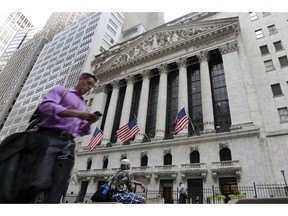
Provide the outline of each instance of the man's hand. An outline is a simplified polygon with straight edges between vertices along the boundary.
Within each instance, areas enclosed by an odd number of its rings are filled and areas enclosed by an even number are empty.
[[[95,123],[98,119],[99,121],[100,116],[97,115],[93,113],[89,113],[88,119],[87,120],[92,123]]]
[[[78,110],[67,110],[69,109],[66,110],[59,114],[59,116],[66,117],[77,117],[83,120],[86,120],[90,122],[91,124],[96,122],[101,116],[98,115],[93,113],[77,111]]]

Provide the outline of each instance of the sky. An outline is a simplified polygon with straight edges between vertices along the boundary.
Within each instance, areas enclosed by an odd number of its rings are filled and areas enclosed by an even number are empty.
[[[35,27],[40,27],[44,26],[49,17],[52,13],[56,11],[57,10],[47,10],[43,11],[36,12],[32,11],[26,11],[28,12],[22,11],[24,14]],[[168,22],[172,20],[192,12],[193,11],[183,11],[171,12],[169,11],[165,12],[164,10],[164,18],[165,22]],[[76,8],[75,11],[77,11]],[[125,10],[124,12],[126,12]]]
[[[146,0],[142,1],[136,0],[111,0],[107,1],[85,0],[8,0],[5,4],[1,3],[0,13],[4,11],[15,11],[23,12],[28,19],[33,23],[35,27],[43,27],[52,12],[67,12],[71,11],[76,12],[80,11],[109,12],[113,11],[122,12],[165,12],[164,18],[166,22],[170,21],[191,12],[215,12],[259,11],[267,11],[271,12],[280,10],[275,7],[277,1],[284,1],[282,0],[274,0],[272,5],[270,0],[261,0],[261,4],[257,4],[250,1],[249,4],[249,8],[247,8],[247,4],[243,4],[243,1],[219,0],[203,0],[199,1],[185,0],[177,0],[173,1],[163,0]],[[107,2],[109,2],[107,6]],[[278,5],[284,4],[282,3]]]
[[[49,10],[38,12],[37,12],[21,11],[35,27],[43,27],[51,14],[55,11],[53,10]],[[176,13],[174,12],[165,12],[164,17],[165,22],[169,22],[170,21],[186,14],[190,13],[192,11],[185,12],[181,12],[181,11]],[[75,10],[76,12],[76,9]]]

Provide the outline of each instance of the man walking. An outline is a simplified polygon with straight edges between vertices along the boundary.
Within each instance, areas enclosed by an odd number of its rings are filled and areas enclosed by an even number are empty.
[[[178,190],[180,195],[179,196],[179,204],[186,204],[187,195],[187,191],[184,184],[181,182],[179,184]]]
[[[89,113],[82,96],[92,89],[98,80],[92,74],[84,73],[80,75],[77,85],[73,88],[66,89],[63,87],[54,87],[47,93],[39,106],[39,111],[41,115],[41,122],[37,125],[39,126],[38,133],[45,137],[48,142],[48,148],[42,161],[39,165],[37,174],[32,183],[31,192],[35,194],[41,192],[42,196],[44,193],[44,203],[59,203],[62,195],[63,195],[70,173],[74,165],[74,154],[75,144],[74,139],[77,135],[82,136],[90,134],[90,126],[100,118],[102,114],[99,112]]]

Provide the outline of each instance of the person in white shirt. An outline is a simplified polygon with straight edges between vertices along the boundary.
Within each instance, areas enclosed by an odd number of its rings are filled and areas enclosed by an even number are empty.
[[[180,181],[178,189],[179,193],[179,204],[186,204],[187,195],[187,191],[185,185],[181,182]]]

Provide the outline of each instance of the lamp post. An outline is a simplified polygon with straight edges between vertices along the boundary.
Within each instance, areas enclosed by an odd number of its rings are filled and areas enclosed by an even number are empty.
[[[283,170],[281,170],[282,175],[283,175],[285,186],[285,193],[287,197],[288,195],[288,189],[286,180],[285,175],[285,171]]]

